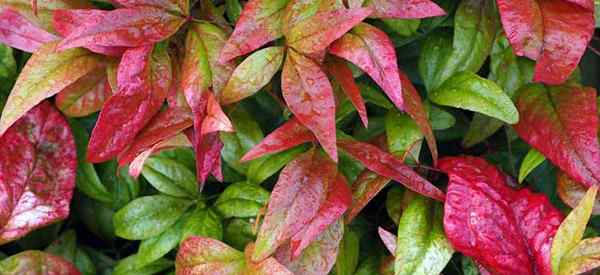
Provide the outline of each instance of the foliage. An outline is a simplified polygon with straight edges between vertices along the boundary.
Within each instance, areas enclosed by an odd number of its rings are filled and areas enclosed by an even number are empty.
[[[197,0],[54,0],[50,1],[0,0],[0,274],[234,274],[337,274],[502,274],[561,275],[586,273],[600,267],[598,227],[600,171],[598,72],[600,61],[594,48],[595,11],[599,9],[592,0]]]

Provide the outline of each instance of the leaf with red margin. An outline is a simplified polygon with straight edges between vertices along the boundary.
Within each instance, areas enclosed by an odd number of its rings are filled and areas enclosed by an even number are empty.
[[[231,122],[227,116],[226,116],[221,107],[215,98],[212,92],[207,92],[206,94],[207,98],[206,117],[203,119],[201,129],[201,135],[206,135],[206,134],[220,131],[229,132],[233,132],[233,127]]]
[[[263,275],[269,275],[273,274],[282,275],[293,275],[293,273],[280,263],[276,259],[272,257],[267,258],[257,263],[253,262],[251,259],[251,257],[254,252],[254,244],[250,242],[246,247],[244,252],[247,265],[245,272],[242,274]]]
[[[415,122],[425,137],[431,153],[434,164],[437,163],[438,153],[436,141],[431,124],[428,118],[428,114],[425,109],[422,101],[418,92],[412,84],[407,76],[404,72],[400,71],[399,74],[402,85],[402,95],[406,110],[409,115]]]
[[[251,0],[245,6],[236,24],[234,31],[220,53],[219,62],[224,63],[237,57],[251,52],[255,50],[269,42],[282,37],[281,22],[283,11],[289,0]]]
[[[180,147],[192,147],[192,145],[188,138],[183,134],[178,134],[170,138],[155,144],[149,149],[143,152],[136,156],[129,166],[129,175],[136,178],[141,174],[145,161],[153,154],[162,150]]]
[[[592,0],[578,1],[550,0],[544,1],[528,0],[524,1],[510,0],[498,0],[498,8],[500,12],[502,23],[508,38],[517,55],[525,56],[538,61],[535,68],[534,81],[555,85],[563,83],[575,69],[586,49],[587,45],[593,34],[595,24],[593,8],[589,9],[593,4]]]
[[[563,218],[561,213],[553,206],[544,195],[533,193],[526,189],[516,191],[510,188],[506,181],[508,177],[480,157],[446,157],[439,160],[439,168],[448,174],[449,178],[447,197],[444,212],[444,228],[449,241],[456,250],[472,258],[494,274],[552,275],[550,258],[552,240]]]
[[[206,275],[213,274],[217,275],[236,274],[242,274],[245,267],[244,253],[240,252],[217,240],[203,237],[191,236],[182,242],[177,253],[176,262],[175,266],[177,275]]]
[[[37,52],[32,55],[21,72],[8,98],[0,120],[0,135],[28,111],[43,100],[56,94],[100,66],[102,62],[100,56],[91,53],[83,49],[73,49],[61,52],[56,52],[56,42],[51,42],[41,47]]]
[[[185,21],[184,18],[172,15],[163,10],[152,7],[137,7],[135,8],[124,8],[108,11],[97,12],[97,16],[86,17],[86,20],[74,29],[59,45],[58,49],[63,50],[71,48],[89,46],[102,46],[133,47],[148,46],[160,41],[174,34]]]
[[[432,198],[440,201],[444,201],[445,194],[406,165],[401,160],[371,144],[356,141],[349,139],[343,139],[338,141],[338,147],[362,163],[368,169],[382,176],[390,178],[400,183],[409,189],[424,196]]]
[[[352,193],[345,178],[342,174],[338,174],[335,179],[328,186],[327,194],[325,199],[321,204],[319,210],[313,219],[300,231],[290,238],[290,243],[291,255],[292,259],[297,259],[301,254],[310,244],[313,241],[331,225],[339,219],[349,207],[352,202]]]
[[[332,57],[325,63],[327,71],[335,80],[341,87],[343,91],[350,100],[356,109],[363,124],[367,129],[368,125],[368,119],[367,114],[366,107],[358,86],[355,81],[351,70],[345,62],[337,58]]]
[[[133,161],[140,153],[148,150],[161,142],[169,139],[182,132],[186,129],[192,126],[192,114],[189,112],[176,107],[169,107],[157,114],[144,128],[135,138],[132,144],[124,151],[118,157],[119,166],[123,166]]]
[[[51,41],[58,40],[58,37],[40,28],[16,11],[11,8],[5,8],[0,14],[0,42],[17,49],[30,53],[34,52],[44,44]]]
[[[295,274],[310,275],[330,274],[329,273],[335,264],[341,241],[344,234],[344,227],[342,222],[339,220],[332,224],[309,245],[297,259],[292,259],[291,250],[289,247],[289,243],[286,243],[277,250],[275,258]]]
[[[96,112],[100,110],[105,102],[112,94],[112,90],[108,82],[104,67],[100,67],[84,76],[79,79],[58,93],[55,99],[55,106],[64,114],[70,117],[82,117]]]
[[[273,189],[264,220],[258,233],[252,258],[255,261],[260,261],[271,255],[280,246],[303,229],[318,213],[322,202],[326,197],[329,184],[333,182],[337,173],[337,168],[334,162],[315,149],[302,154],[286,165],[280,174],[278,181]]]
[[[402,92],[402,84],[399,75],[399,71],[397,63],[397,59],[393,43],[387,34],[373,26],[365,23],[361,23],[352,30],[333,43],[329,49],[330,53],[339,57],[343,58],[356,65],[368,74],[384,91],[399,110],[404,110],[404,106]]]
[[[291,111],[301,123],[313,132],[324,149],[334,161],[337,161],[337,149],[335,144],[336,138],[335,115],[335,101],[331,85],[327,77],[318,64],[293,50],[289,50],[284,65],[282,75],[282,94],[284,99]]]
[[[295,25],[312,17],[318,13],[327,12],[335,10],[344,8],[342,1],[332,0],[320,0],[316,1],[312,0],[291,0],[285,9],[282,21],[282,29],[285,36],[289,34],[291,27],[295,26]]]
[[[31,7],[31,0],[5,0],[0,3],[0,10],[9,8],[17,12],[24,17],[34,25],[50,33],[55,34],[56,32],[53,26],[53,13],[58,10],[65,9],[91,9],[95,7],[89,1],[75,0],[64,0],[40,1],[38,4],[37,15]]]
[[[312,141],[316,141],[315,136],[303,125],[294,117],[292,118],[276,129],[250,150],[241,158],[241,162],[244,162],[259,158],[266,155],[280,152],[301,144]]]
[[[346,9],[342,8],[333,11],[321,12],[291,27],[286,37],[286,41],[288,45],[297,51],[302,53],[311,54],[320,52],[326,49],[331,43],[339,38],[367,17],[373,10],[369,8]]]
[[[78,27],[88,22],[96,20],[101,21],[106,12],[107,11],[92,9],[72,9],[70,10],[56,10],[53,14],[53,25],[55,30],[63,37],[67,37],[77,30]],[[85,47],[93,52],[110,56],[120,57],[127,48],[121,47],[116,47],[92,45],[89,45]]]
[[[377,18],[413,19],[447,15],[445,11],[433,1],[427,0],[371,0],[368,6],[373,7],[374,11],[370,17]]]
[[[81,274],[75,266],[64,258],[40,251],[32,250],[27,250],[0,261],[0,273],[4,275],[20,275],[24,274],[35,275],[37,274],[42,275],[46,274],[69,275],[79,275]]]
[[[165,10],[177,13],[184,15],[188,15],[189,11],[189,0],[114,0],[113,2],[127,8],[135,8],[141,6],[147,6]]]
[[[159,44],[155,46],[146,46],[127,50],[124,54],[118,69],[118,92],[110,98],[104,105],[92,133],[88,147],[88,153],[87,157],[90,162],[102,162],[115,157],[125,149],[160,109],[170,87],[172,75],[170,59],[165,44]]]
[[[524,86],[518,93],[516,99],[516,105],[519,112],[520,119],[519,123],[513,126],[519,136],[567,174],[574,180],[588,187],[600,183],[600,146],[598,142],[598,120],[595,89],[575,86],[564,86],[548,87],[538,84]]]
[[[19,238],[33,230],[50,224],[68,217],[70,201],[75,184],[77,161],[75,143],[68,124],[64,118],[48,101],[41,103],[30,111],[13,125],[0,139],[0,147],[2,151],[0,158],[0,245]]]
[[[353,200],[351,205],[345,216],[345,223],[349,224],[370,201],[382,190],[387,186],[391,179],[379,175],[372,171],[364,169],[358,176],[356,180],[352,185]]]

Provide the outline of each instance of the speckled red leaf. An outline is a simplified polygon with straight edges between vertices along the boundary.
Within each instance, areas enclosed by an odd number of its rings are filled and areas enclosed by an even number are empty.
[[[378,18],[387,18],[406,19],[423,18],[446,15],[445,11],[433,1],[429,0],[371,0],[369,6],[373,7],[374,11],[371,17]]]
[[[538,61],[535,68],[534,81],[555,85],[563,83],[575,69],[585,51],[587,44],[592,36],[594,28],[594,10],[582,7],[594,6],[591,0],[569,2],[564,0],[552,0],[544,1],[528,0],[524,1],[508,0],[498,0],[498,7],[500,12],[502,23],[508,38],[515,50],[515,54],[525,56]]]
[[[308,54],[317,53],[326,49],[331,43],[339,38],[367,17],[373,10],[369,8],[343,9],[343,8],[331,11],[321,12],[291,27],[286,37],[286,41],[289,46],[300,52]]]
[[[102,162],[115,157],[128,146],[145,126],[159,110],[166,96],[171,84],[171,64],[164,44],[156,46],[147,46],[131,49],[126,51],[119,66],[117,80],[119,90],[104,105],[94,129],[88,147],[88,160],[92,162]]]
[[[47,32],[33,23],[16,11],[10,8],[5,8],[0,13],[0,42],[17,49],[28,52],[34,52],[45,43],[59,39],[59,37]]]
[[[331,225],[341,217],[351,204],[352,200],[352,194],[348,184],[345,178],[342,174],[338,174],[335,179],[328,184],[326,198],[322,203],[315,217],[290,239],[290,246],[292,259],[297,259],[305,249],[313,241]]]
[[[244,162],[249,161],[266,155],[275,153],[286,150],[300,144],[312,141],[317,141],[314,135],[294,117],[292,118],[276,129],[263,139],[260,143],[255,146],[242,157],[240,161]]]
[[[398,109],[404,110],[402,91],[402,84],[400,80],[396,54],[392,41],[384,32],[371,25],[365,23],[361,23],[348,33],[333,43],[329,49],[330,53],[345,59],[356,65],[364,71],[381,87]]]
[[[284,265],[295,274],[310,275],[316,275],[329,274],[335,263],[342,238],[344,234],[344,227],[342,222],[339,220],[326,228],[324,232],[305,249],[299,258],[293,259],[289,245],[289,243],[283,244],[277,251],[275,257],[280,263]]]
[[[79,275],[81,274],[73,264],[65,259],[57,256],[40,251],[33,250],[29,250],[17,254],[1,261],[0,262],[0,272],[4,275],[44,275],[48,274],[55,275]]]
[[[87,22],[95,20],[101,20],[106,12],[102,10],[88,9],[70,9],[68,10],[57,10],[53,12],[53,25],[55,30],[63,37],[67,37],[73,33],[79,27]],[[121,56],[126,49],[123,47],[115,47],[92,45],[87,45],[86,48],[93,52],[94,52],[110,56]]]
[[[289,50],[285,62],[282,74],[282,92],[284,99],[291,111],[299,121],[314,133],[321,145],[333,160],[337,162],[337,149],[335,143],[336,139],[335,116],[335,101],[331,85],[327,77],[318,64],[293,50]]]
[[[266,215],[258,234],[252,259],[259,262],[271,255],[281,245],[304,228],[318,213],[322,202],[326,198],[328,185],[335,180],[337,169],[335,164],[318,150],[312,149],[287,164],[280,174],[278,181],[271,194]]]
[[[380,175],[395,180],[413,191],[423,195],[440,201],[444,201],[445,194],[406,165],[399,159],[373,145],[367,143],[355,141],[348,139],[338,141],[339,148],[343,150],[362,163],[368,169],[375,172]]]
[[[147,46],[163,40],[176,32],[185,21],[182,17],[175,16],[163,10],[152,7],[138,7],[134,8],[124,8],[107,11],[96,11],[93,16],[86,17],[59,45],[59,50],[77,47],[92,46],[110,46],[133,47]]]
[[[132,144],[124,151],[119,155],[118,160],[120,166],[123,166],[133,161],[140,153],[148,150],[157,144],[170,138],[182,132],[186,129],[192,126],[192,114],[185,110],[178,108],[169,106],[169,107],[155,115],[152,119],[136,137]]]
[[[6,132],[0,139],[0,147],[3,151],[0,155],[0,244],[12,241],[21,237],[33,230],[66,218],[69,214],[69,206],[73,190],[75,186],[76,165],[76,148],[69,126],[64,118],[49,102],[45,101],[30,111],[12,126]]]
[[[269,275],[273,274],[282,275],[291,275],[295,274],[288,270],[285,266],[278,262],[275,258],[271,257],[265,259],[259,262],[253,262],[251,258],[254,251],[254,243],[249,243],[246,247],[244,251],[247,266],[243,274],[262,275]]]
[[[562,221],[562,215],[548,200],[544,195],[533,193],[526,189],[515,191],[507,184],[507,176],[481,158],[469,157],[451,157],[440,159],[438,167],[449,175],[447,198],[445,203],[444,220],[444,228],[448,239],[456,250],[472,258],[494,274],[551,275],[550,251],[553,237]]]
[[[337,58],[330,58],[326,63],[327,71],[335,80],[341,87],[343,91],[350,100],[356,109],[363,124],[367,129],[368,125],[368,120],[366,108],[365,104],[359,89],[354,79],[352,72],[348,66],[341,60]]]
[[[218,180],[223,177],[220,175],[221,167],[221,152],[223,145],[219,137],[219,132],[214,132],[203,135],[198,135],[197,137],[195,130],[192,135],[190,129],[186,133],[192,142],[196,158],[196,169],[198,181],[200,185],[201,190],[209,174],[213,174]]]
[[[570,176],[574,180],[583,184],[588,187],[595,184],[600,184],[600,147],[598,141],[598,121],[596,99],[596,91],[592,88],[588,88],[573,86],[565,86],[547,87],[540,85],[530,85],[521,89],[517,95],[516,105],[519,112],[520,120],[514,127],[519,136],[541,153],[554,164]]]
[[[244,254],[217,240],[203,237],[192,236],[184,240],[181,244],[178,250],[176,260],[176,275],[207,275],[211,274],[218,275],[243,274],[242,272],[245,268]]]
[[[82,117],[96,112],[100,110],[105,102],[112,94],[112,90],[108,82],[104,67],[100,67],[84,76],[67,87],[57,94],[55,101],[55,105],[61,112],[70,117]]]
[[[182,133],[174,136],[168,139],[159,142],[155,144],[150,148],[142,152],[135,157],[131,162],[129,166],[129,175],[137,178],[141,174],[145,162],[152,154],[168,149],[180,147],[192,147],[192,145],[188,138]]]
[[[129,8],[135,8],[141,6],[148,6],[157,8],[185,15],[189,13],[189,0],[114,0],[112,1],[124,7]]]
[[[373,171],[367,170],[363,170],[357,177],[352,186],[353,201],[345,216],[345,223],[349,224],[371,200],[391,181],[390,179],[379,175]]]
[[[407,76],[404,72],[400,71],[400,78],[402,85],[402,95],[406,111],[415,122],[425,137],[431,153],[434,163],[437,163],[438,154],[436,141],[431,124],[428,118],[428,115],[424,107],[420,96],[418,92],[412,84]]]
[[[271,41],[272,41],[282,36],[281,25],[281,20],[284,9],[288,1],[286,0],[250,0],[245,6],[236,24],[234,31],[222,50],[219,59],[223,63],[224,63],[236,57],[247,54]]]
[[[206,115],[202,122],[201,131],[201,136],[209,133],[222,131],[227,132],[231,132],[234,130],[231,122],[225,114],[222,109],[212,92],[207,92],[206,94],[207,98]]]

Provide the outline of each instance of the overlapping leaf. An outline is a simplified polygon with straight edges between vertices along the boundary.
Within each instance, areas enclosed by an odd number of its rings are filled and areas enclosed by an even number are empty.
[[[43,102],[31,110],[4,133],[0,139],[0,146],[4,152],[0,156],[0,201],[2,205],[0,212],[0,243],[5,243],[17,239],[38,228],[66,218],[69,214],[69,207],[72,194],[75,184],[77,161],[77,155],[74,141],[68,124],[58,111],[48,102]]]
[[[454,249],[472,258],[494,274],[552,274],[550,255],[552,240],[562,220],[562,214],[551,205],[547,198],[540,194],[535,194],[526,189],[515,191],[506,184],[507,176],[481,158],[464,156],[440,159],[438,167],[449,175],[449,181],[444,212],[444,230]]]
[[[55,99],[55,104],[59,110],[69,117],[82,117],[96,112],[100,110],[105,102],[112,94],[112,90],[107,80],[105,68],[101,67],[96,70],[94,70],[79,79],[58,93]]]
[[[55,274],[66,275],[79,275],[81,274],[77,268],[68,261],[61,257],[56,256],[41,251],[33,250],[29,250],[17,254],[1,261],[0,262],[0,273],[7,275],[18,275],[22,274],[35,275]]]
[[[0,13],[0,41],[8,46],[28,52],[34,52],[44,44],[58,39],[58,37],[40,28],[16,11],[11,8],[5,8]]]
[[[378,18],[387,18],[408,19],[432,17],[446,15],[445,11],[433,1],[427,0],[372,0],[367,2],[369,6],[373,7],[374,11],[371,17]]]

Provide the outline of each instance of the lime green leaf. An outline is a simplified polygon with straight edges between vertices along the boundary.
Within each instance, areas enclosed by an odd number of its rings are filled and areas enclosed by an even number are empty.
[[[545,161],[545,157],[538,151],[533,148],[529,150],[527,154],[524,158],[522,162],[519,170],[518,181],[520,183],[522,183],[529,173],[534,170],[534,169]]]

